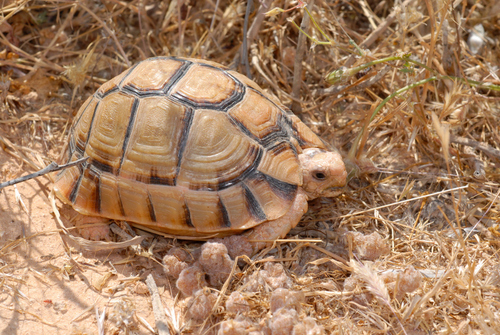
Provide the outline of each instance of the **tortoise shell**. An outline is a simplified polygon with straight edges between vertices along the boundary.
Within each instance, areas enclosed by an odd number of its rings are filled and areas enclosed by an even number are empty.
[[[288,109],[268,95],[255,83],[243,75],[212,62],[192,59],[157,57],[143,61],[104,84],[81,106],[71,127],[66,155],[69,162],[88,156],[88,160],[83,164],[67,168],[58,174],[54,188],[58,196],[82,214],[129,221],[136,225],[173,235],[197,237],[230,235],[280,217],[289,210],[302,183],[302,176],[298,155],[305,148],[326,148],[323,142]]]

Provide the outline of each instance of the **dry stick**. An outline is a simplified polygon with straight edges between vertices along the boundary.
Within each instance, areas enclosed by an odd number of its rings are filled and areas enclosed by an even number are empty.
[[[166,9],[162,14],[163,18],[161,22],[160,29],[160,31],[162,31],[167,28],[174,14],[174,12],[177,6],[177,0],[172,0]]]
[[[39,59],[35,57],[21,49],[15,46],[7,40],[3,33],[0,32],[0,43],[3,44],[9,48],[14,52],[33,62],[34,66],[32,70],[30,70],[34,72],[34,71],[42,66],[46,67],[55,71],[60,72],[64,71],[64,67],[51,63],[50,64],[45,62],[41,59]],[[22,78],[26,80],[26,76]]]
[[[21,160],[35,170],[40,168],[40,167],[22,152],[24,148],[13,143],[9,140],[8,139],[1,136],[0,137],[0,148],[1,148],[7,153],[16,158]],[[31,151],[28,149],[26,149],[26,151]]]
[[[222,299],[225,295],[230,283],[231,283],[233,279],[233,275],[237,272],[237,268],[239,270],[238,264],[239,260],[243,260],[247,262],[248,264],[252,264],[252,260],[247,256],[246,255],[242,255],[236,257],[233,264],[232,269],[228,277],[220,290],[216,301],[213,307],[212,307],[210,315],[212,315],[217,309],[222,300]],[[204,321],[201,326],[200,329],[204,329],[206,324],[210,319],[209,317],[204,320]]]
[[[292,90],[291,97],[292,95],[293,101],[291,106],[291,110],[296,114],[300,114],[302,110],[300,102],[300,91],[302,79],[302,61],[304,57],[306,45],[306,40],[307,38],[305,34],[299,32],[299,36],[297,44],[297,48],[294,63],[294,68]],[[310,18],[305,12],[300,27],[302,31],[306,31],[309,25]],[[314,0],[308,1],[308,5],[311,9],[314,5]]]
[[[158,335],[171,335],[167,324],[167,320],[164,311],[158,290],[154,279],[152,275],[153,274],[149,274],[146,279],[146,283],[151,295],[152,301],[153,310],[155,318],[155,323],[158,330]]]
[[[498,159],[500,159],[500,150],[494,148],[484,143],[463,137],[460,137],[452,135],[451,134],[450,139],[451,143],[459,144],[462,145],[469,146],[482,151]]]
[[[247,0],[247,4],[244,21],[243,34],[243,40],[241,50],[241,64],[245,66],[246,74],[248,78],[252,79],[250,70],[248,54],[248,44],[247,38],[248,26],[248,22],[252,7],[253,3],[253,0]]]
[[[138,7],[132,4],[121,2],[123,1],[115,0],[108,0],[108,1],[116,4],[123,7],[127,8],[132,11],[136,13],[137,14],[139,14],[139,10]]]
[[[449,29],[449,24],[447,19],[444,19],[442,26],[442,41],[443,49],[441,59],[442,65],[444,70],[446,74],[454,76],[457,75],[454,70],[454,62],[452,58],[452,50],[453,46],[449,43],[448,39]]]
[[[281,92],[282,95],[288,98],[293,99],[295,99],[289,95],[285,92],[281,91],[278,85],[272,80],[272,76],[270,73],[269,77],[264,70],[267,70],[267,68],[262,68],[259,64],[260,61],[258,56],[256,53],[252,54],[252,64],[254,67],[259,73],[273,88],[276,92]]]
[[[371,46],[378,38],[389,26],[389,25],[393,23],[396,18],[398,14],[395,10],[385,19],[385,21],[379,25],[377,29],[372,32],[363,42],[359,44],[359,48],[367,48]],[[355,62],[357,55],[351,55],[344,65],[346,67],[350,67]],[[408,6],[416,0],[405,0],[401,5],[402,9]]]
[[[209,30],[208,31],[208,35],[206,39],[206,43],[207,42],[201,53],[201,58],[204,59],[205,59],[205,55],[208,49],[210,41],[213,39],[213,29],[215,22],[217,12],[219,8],[219,4],[220,0],[216,0],[216,2],[214,10],[214,14],[213,14]]]
[[[477,227],[485,216],[489,213],[492,207],[496,202],[496,201],[500,194],[500,189],[499,189],[494,198],[490,203],[489,207],[487,209],[481,217],[472,228],[469,232],[465,238],[467,240]]]
[[[424,0],[426,6],[429,13],[430,31],[430,43],[428,48],[427,59],[427,67],[431,68],[434,57],[434,52],[436,48],[437,40],[439,31],[441,31],[441,26],[444,22],[441,22],[438,29],[436,20],[435,13],[433,6],[434,3],[429,0]],[[424,113],[425,111],[424,103],[427,101],[427,92],[429,89],[429,84],[427,81],[422,88],[422,92],[418,106],[420,106],[421,112]],[[429,69],[425,69],[424,74],[425,78],[429,78],[432,74]]]
[[[375,21],[379,22],[381,21],[379,17],[376,16],[368,5],[367,1],[365,0],[363,1],[359,1],[359,3],[364,15],[368,20],[371,26],[375,29],[377,28],[377,25]]]
[[[380,206],[362,211],[344,215],[337,217],[340,218],[346,218],[360,214],[366,213],[372,211],[377,210],[388,207],[398,205],[412,201],[430,197],[433,196],[458,190],[467,188],[469,187],[468,183],[467,185],[462,186],[433,193],[420,196],[389,204]]]
[[[4,16],[3,15],[8,11],[4,11],[11,5],[8,5],[4,7],[3,8],[0,12],[0,13],[3,17],[0,18],[0,25],[1,25],[13,16],[24,9],[24,7],[29,1],[30,0],[25,0],[20,3],[15,4],[17,3],[10,4],[14,6],[8,15]],[[6,3],[2,2],[2,6],[6,5],[4,4]]]
[[[89,157],[85,157],[63,165],[58,165],[57,163],[53,162],[46,167],[34,173],[21,177],[5,182],[0,184],[0,190],[5,187],[13,185],[22,182],[35,178],[39,177],[46,174],[57,171],[80,164],[84,163]]]
[[[182,19],[181,10],[185,0],[179,0],[178,3],[177,10],[178,18],[178,22],[179,42],[178,49],[181,53],[183,49],[184,37],[184,30],[185,26],[182,23]],[[185,21],[186,21],[187,24],[187,18]]]
[[[325,249],[320,247],[313,244],[308,244],[308,247],[312,248],[325,254],[338,262],[343,264],[338,264],[338,263],[331,261],[337,266],[342,268],[347,271],[352,271],[352,269],[349,265],[349,262],[342,257],[335,254]],[[309,263],[315,263],[313,262],[315,261],[311,262]]]
[[[249,50],[259,31],[261,25],[265,17],[265,13],[266,13],[272,0],[259,0],[261,4],[252,24],[247,33],[246,25],[244,29],[243,44],[239,52],[234,56],[235,64],[241,63],[243,65],[249,64],[248,55]],[[247,70],[247,74],[249,78],[251,78],[250,73],[248,68]],[[255,66],[253,56],[252,58],[252,64]],[[247,16],[245,16],[245,23],[247,23]]]
[[[272,0],[259,0],[261,4],[252,24],[249,29],[248,33],[247,34],[247,49],[250,46],[256,37],[260,29],[260,27],[265,17],[265,12],[267,12],[272,2]]]
[[[144,2],[142,1],[139,2],[137,17],[138,19],[139,29],[141,36],[144,36],[143,27],[141,16],[144,15],[145,11],[144,6]],[[146,53],[148,49],[146,46],[146,38],[141,38],[141,40],[143,47],[143,52]],[[145,25],[147,26],[147,20],[144,21]],[[149,27],[145,27],[149,29],[146,30],[150,30]],[[147,57],[147,53],[145,56]]]
[[[25,315],[30,315],[37,319],[42,323],[48,326],[55,327],[59,327],[59,324],[57,323],[48,323],[50,322],[44,320],[43,318],[36,314],[28,311],[26,310],[20,309],[15,307],[5,306],[2,304],[0,307],[1,307],[8,310],[17,312],[17,313]]]

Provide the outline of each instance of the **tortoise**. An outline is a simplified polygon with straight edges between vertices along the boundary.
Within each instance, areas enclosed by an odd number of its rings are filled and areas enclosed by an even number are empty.
[[[274,239],[285,236],[298,223],[308,207],[307,201],[322,196],[336,196],[346,181],[346,170],[340,154],[326,145],[320,138],[286,107],[267,94],[254,82],[243,75],[210,61],[167,57],[156,57],[142,61],[104,84],[82,104],[70,129],[66,153],[67,163],[88,156],[86,163],[65,169],[57,175],[54,187],[57,196],[81,214],[115,220],[126,220],[139,227],[187,239],[202,239],[232,235],[248,230],[248,239]]]

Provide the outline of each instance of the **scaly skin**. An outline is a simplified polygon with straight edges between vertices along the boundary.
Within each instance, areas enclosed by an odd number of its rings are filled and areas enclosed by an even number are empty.
[[[305,149],[303,153],[299,155],[303,176],[303,184],[297,193],[297,195],[289,211],[283,216],[275,220],[266,222],[254,228],[245,235],[250,241],[263,240],[274,240],[280,238],[284,238],[288,233],[292,229],[297,225],[302,217],[308,211],[308,205],[307,201],[320,197],[332,197],[337,195],[341,192],[338,188],[344,186],[346,182],[347,173],[341,157],[337,152],[329,152],[319,149],[314,148],[310,149]],[[252,242],[254,253],[267,246],[270,242]]]
[[[252,241],[264,240],[268,241],[283,238],[287,235],[289,231],[295,227],[299,222],[303,215],[307,212],[308,208],[307,195],[302,189],[299,189],[296,198],[289,211],[283,216],[275,220],[265,222],[255,227],[248,232],[246,236],[251,243],[252,243],[253,253],[255,253],[267,246],[271,242],[254,242]]]

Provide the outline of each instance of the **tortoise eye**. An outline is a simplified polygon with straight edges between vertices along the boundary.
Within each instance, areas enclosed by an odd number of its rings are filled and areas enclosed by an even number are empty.
[[[320,171],[316,171],[314,172],[313,173],[313,177],[318,180],[325,180],[327,176],[326,175],[324,172]]]

